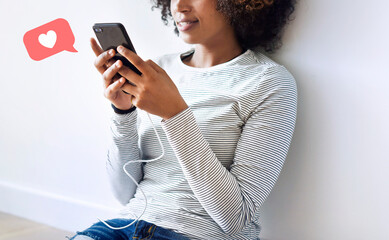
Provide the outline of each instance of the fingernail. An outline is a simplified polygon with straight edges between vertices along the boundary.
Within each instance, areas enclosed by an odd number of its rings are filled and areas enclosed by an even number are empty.
[[[123,49],[124,48],[120,45],[120,47],[119,45],[117,49],[119,50],[117,51],[122,51]]]
[[[109,55],[113,55],[114,54],[114,50],[112,48],[109,52]]]

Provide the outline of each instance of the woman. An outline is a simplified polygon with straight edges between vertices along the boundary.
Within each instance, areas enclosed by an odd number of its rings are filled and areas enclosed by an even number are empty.
[[[124,66],[121,61],[112,61],[114,50],[103,52],[94,39],[90,39],[92,47],[97,57],[94,65],[103,76],[106,98],[111,101],[114,110],[111,123],[112,139],[108,153],[107,170],[115,196],[125,207],[123,213],[128,217],[107,220],[112,227],[125,226],[141,215],[141,220],[124,229],[113,230],[99,222],[82,232],[78,232],[74,239],[258,239],[260,228],[258,211],[273,187],[280,172],[288,150],[294,129],[297,105],[297,93],[295,81],[287,70],[264,55],[257,48],[271,52],[279,47],[282,30],[294,8],[294,0],[156,0],[154,4],[162,9],[162,18],[167,25],[167,16],[172,16],[176,27],[175,31],[186,43],[194,44],[194,48],[182,53],[164,55],[154,60],[143,61],[138,55],[120,46],[117,51],[127,58],[142,72],[141,77]],[[123,164],[130,160],[157,158],[161,153],[161,149],[145,112],[152,114],[152,119],[161,138],[165,154],[162,159],[142,165],[138,163],[130,165],[128,169],[146,195],[148,205],[143,215],[145,200],[143,195],[123,171]],[[115,73],[120,73],[124,78],[116,79]],[[125,78],[136,85],[126,83]]]

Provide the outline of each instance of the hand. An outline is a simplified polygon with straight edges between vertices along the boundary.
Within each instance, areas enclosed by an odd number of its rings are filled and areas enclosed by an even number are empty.
[[[92,49],[97,57],[94,64],[97,69],[102,75],[104,82],[104,96],[109,100],[110,100],[115,107],[122,110],[128,110],[133,106],[131,102],[132,96],[123,92],[121,88],[126,81],[122,76],[120,79],[114,75],[118,72],[118,71],[123,65],[121,61],[119,60],[115,62],[112,58],[115,54],[115,50],[103,51],[94,38],[91,38],[90,41]]]
[[[135,106],[150,113],[161,117],[166,120],[184,110],[188,107],[172,80],[164,70],[151,60],[143,61],[137,54],[120,45],[117,49],[119,53],[128,59],[142,74],[141,76],[125,66],[124,66],[119,69],[119,73],[135,85],[136,86],[126,83],[120,88],[133,95],[132,101]]]

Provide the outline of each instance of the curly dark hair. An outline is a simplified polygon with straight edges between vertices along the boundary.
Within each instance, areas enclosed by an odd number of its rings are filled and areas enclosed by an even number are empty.
[[[233,27],[238,41],[240,45],[243,49],[252,49],[257,47],[261,47],[267,52],[271,53],[278,49],[283,45],[281,39],[283,32],[284,26],[292,19],[290,18],[295,9],[296,0],[217,0],[217,5],[216,10],[225,15]],[[170,19],[173,21],[175,27],[174,32],[178,35],[179,33],[171,13],[170,6],[171,0],[151,0],[153,4],[152,9],[157,8],[161,9],[161,18],[165,25],[168,25]]]

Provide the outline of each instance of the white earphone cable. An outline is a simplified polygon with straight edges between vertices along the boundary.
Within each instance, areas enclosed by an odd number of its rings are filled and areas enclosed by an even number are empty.
[[[135,220],[129,224],[125,226],[121,227],[113,227],[111,226],[103,220],[102,220],[98,218],[98,220],[102,222],[108,227],[114,230],[118,230],[126,228],[132,225],[141,218],[141,217],[144,213],[147,207],[147,199],[145,194],[135,179],[127,172],[126,167],[129,163],[146,162],[150,162],[155,161],[161,159],[164,155],[165,153],[163,145],[158,133],[153,123],[149,114],[149,113],[146,112],[149,119],[155,132],[158,139],[159,143],[161,147],[162,152],[161,156],[158,157],[153,159],[147,160],[131,160],[127,162],[123,165],[123,169],[124,171],[136,185],[137,187],[142,193],[144,197],[145,201],[145,206],[140,216]]]

